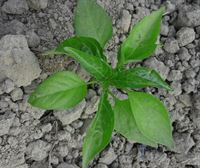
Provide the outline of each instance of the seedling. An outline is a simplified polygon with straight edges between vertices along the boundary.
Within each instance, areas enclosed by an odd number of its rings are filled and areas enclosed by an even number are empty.
[[[159,99],[150,94],[144,93],[137,90],[139,89],[149,87],[163,88],[167,90],[172,90],[169,86],[160,76],[155,70],[143,67],[138,67],[126,69],[125,64],[142,60],[149,57],[155,50],[157,46],[156,41],[160,32],[161,20],[164,11],[164,7],[158,10],[145,17],[138,23],[134,27],[131,31],[128,37],[121,45],[117,58],[118,62],[116,67],[112,68],[108,63],[103,49],[108,41],[112,36],[112,23],[111,19],[106,13],[101,6],[98,5],[95,0],[78,0],[75,16],[75,26],[76,36],[65,40],[58,45],[59,46],[50,53],[67,55],[79,62],[82,67],[92,75],[95,80],[87,83],[74,73],[67,71],[58,72],[46,79],[32,94],[29,99],[29,103],[37,107],[44,109],[68,109],[73,107],[83,100],[87,93],[87,86],[94,82],[102,87],[102,91],[97,113],[86,133],[83,145],[83,158],[82,167],[86,168],[93,159],[109,144],[113,130],[119,133],[130,141],[132,141],[156,147],[160,144],[164,145],[170,149],[174,148],[173,147],[172,128],[167,110]],[[121,100],[110,91],[110,86],[120,89],[129,96],[126,100]],[[113,108],[108,99],[108,95],[112,96],[115,103]]]

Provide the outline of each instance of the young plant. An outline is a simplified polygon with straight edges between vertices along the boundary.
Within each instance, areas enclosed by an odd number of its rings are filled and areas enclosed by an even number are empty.
[[[68,39],[60,43],[51,53],[58,54],[64,54],[73,58],[95,78],[96,83],[102,87],[102,92],[97,113],[86,133],[83,145],[83,158],[82,167],[86,168],[89,164],[109,143],[113,130],[119,133],[128,139],[128,140],[156,147],[160,144],[164,145],[170,149],[174,148],[173,147],[172,128],[167,110],[160,100],[152,95],[134,90],[146,87],[152,87],[163,88],[167,90],[172,90],[169,86],[160,76],[155,70],[143,67],[139,67],[128,69],[125,68],[125,64],[142,60],[149,57],[155,50],[157,46],[156,42],[160,31],[161,19],[164,12],[164,7],[143,18],[139,23],[134,26],[127,39],[122,43],[118,53],[118,64],[114,69],[109,65],[103,51],[103,49],[108,41],[112,36],[112,23],[111,19],[102,8],[97,4],[95,0],[78,0],[75,17],[75,26],[76,36]],[[54,74],[44,81],[32,94],[29,99],[29,103],[37,107],[44,109],[67,109],[73,107],[83,100],[87,93],[87,86],[95,81],[86,83],[75,74],[73,72],[63,71]],[[110,90],[110,86],[123,90],[129,97],[125,100],[121,100],[114,95]],[[109,102],[108,95],[112,96],[115,103],[113,108]]]

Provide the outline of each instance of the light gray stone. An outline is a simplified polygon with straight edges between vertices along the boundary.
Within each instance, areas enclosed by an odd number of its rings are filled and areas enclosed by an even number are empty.
[[[15,114],[9,111],[6,111],[4,115],[0,115],[0,136],[7,134],[8,134],[11,126],[15,117]]]
[[[29,9],[27,4],[26,0],[9,0],[5,2],[2,7],[2,11],[6,12],[4,13],[13,14],[22,14]]]
[[[13,90],[10,95],[11,95],[12,100],[14,101],[21,100],[23,97],[23,93],[22,89],[18,88],[17,88]]]
[[[187,48],[183,47],[179,50],[178,55],[179,57],[182,61],[186,61],[190,60],[191,56],[189,53]]]
[[[48,152],[50,151],[51,147],[51,145],[46,142],[42,140],[36,140],[38,141],[31,142],[28,146],[26,150],[27,157],[28,157],[32,160],[38,161],[42,161],[44,159],[48,156]]]
[[[166,79],[170,70],[169,67],[166,66],[163,62],[159,61],[154,57],[151,58],[145,61],[145,65],[151,68],[156,70],[160,73],[164,80],[165,79]]]
[[[37,59],[33,53],[32,53],[28,47],[28,45],[25,36],[21,35],[5,35],[0,41],[0,70],[3,75],[0,75],[0,77],[4,78],[6,77],[12,80],[18,87],[25,86],[29,85],[35,79],[39,77],[41,70]]]
[[[161,33],[160,31],[161,35],[166,36],[168,35],[169,31],[169,26],[164,24],[162,24],[161,29]]]
[[[184,5],[182,6],[180,6],[178,14],[177,25],[180,26],[187,26],[192,27],[199,26],[200,24],[200,8],[198,6]]]
[[[36,10],[45,9],[46,8],[48,4],[48,0],[27,0],[29,7]]]
[[[177,52],[178,52],[179,48],[180,50],[178,43],[178,41],[176,39],[172,38],[168,38],[165,43],[164,46],[165,51],[169,52],[167,53],[172,53],[173,54]]]
[[[187,154],[189,151],[195,144],[194,140],[192,138],[190,133],[180,133],[182,134],[177,133],[175,134],[174,135],[175,147],[175,151],[182,154],[182,153]]]
[[[106,153],[105,151],[103,155],[100,159],[99,162],[102,163],[107,164],[105,165],[110,165],[117,157],[117,156],[112,148],[110,148]]]
[[[37,47],[40,43],[40,39],[38,35],[33,31],[28,31],[26,34],[26,36],[29,47]]]
[[[182,75],[181,71],[177,70],[171,70],[169,74],[167,79],[170,81],[178,81],[182,79]]]
[[[92,97],[90,101],[87,101],[86,105],[85,114],[88,114],[89,115],[97,111],[99,102],[99,97],[98,96],[94,96],[93,99]]]
[[[193,28],[184,27],[182,28],[177,32],[176,37],[177,35],[177,40],[180,46],[184,46],[194,41],[195,39],[195,32]]]
[[[122,11],[121,26],[121,27],[123,31],[124,32],[128,32],[131,22],[131,16],[129,12],[130,11],[124,10]]]
[[[63,125],[67,125],[72,123],[74,121],[80,118],[81,114],[82,114],[86,104],[86,101],[84,100],[75,107],[74,108],[62,111],[54,111],[54,115],[61,121]]]
[[[67,144],[66,143],[64,144],[60,144],[56,149],[58,153],[61,157],[64,157],[68,155],[69,151]]]
[[[8,79],[7,79],[3,82],[2,87],[2,91],[6,93],[9,93],[14,90],[15,86],[12,80]]]
[[[58,165],[57,168],[80,168],[78,166],[70,164],[64,163],[62,163]]]

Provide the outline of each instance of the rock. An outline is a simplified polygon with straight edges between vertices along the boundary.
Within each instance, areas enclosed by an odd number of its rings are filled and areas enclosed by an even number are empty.
[[[60,156],[63,157],[67,156],[69,152],[68,147],[66,144],[67,143],[63,144],[60,144],[56,149]]]
[[[124,10],[123,10],[122,14],[121,23],[121,27],[123,31],[124,32],[128,32],[131,22],[131,16],[129,12],[130,11]]]
[[[20,165],[14,168],[29,168],[27,164],[22,164],[24,165]]]
[[[38,35],[33,31],[28,31],[26,34],[26,36],[29,47],[37,47],[40,43],[40,39]]]
[[[9,111],[6,111],[4,115],[0,115],[0,136],[4,135],[9,133],[10,128],[12,125],[13,121],[15,117],[15,114]]]
[[[27,0],[27,2],[30,8],[37,10],[44,9],[46,8],[48,4],[48,0]]]
[[[173,90],[171,93],[176,96],[180,95],[182,92],[182,86],[180,82],[174,81],[173,81],[171,85],[171,87]]]
[[[194,7],[196,6],[186,5],[182,5],[184,6],[180,6],[178,14],[177,24],[178,26],[182,26],[195,27],[200,25],[200,8],[198,6]]]
[[[63,125],[67,125],[72,123],[74,121],[80,118],[81,114],[82,114],[86,104],[86,101],[84,100],[80,103],[74,108],[62,111],[54,111],[54,115],[61,121]]]
[[[87,101],[86,105],[85,114],[88,114],[89,115],[97,111],[99,102],[99,97],[98,96],[94,96],[93,99],[92,97],[90,101]]]
[[[2,11],[6,12],[4,13],[13,14],[22,14],[29,9],[27,4],[26,0],[9,0],[5,2],[2,7]]]
[[[168,68],[164,63],[159,61],[154,57],[153,57],[149,59],[144,62],[145,65],[151,68],[156,70],[160,73],[164,80],[165,79],[166,79],[168,75],[170,68],[169,70],[169,66]]]
[[[176,37],[177,35],[177,40],[180,46],[184,46],[194,41],[195,39],[195,32],[193,28],[184,27],[182,28],[177,32]]]
[[[99,162],[102,163],[107,164],[105,165],[110,165],[117,157],[117,156],[112,148],[111,148],[106,152],[105,152],[103,156],[100,158]]]
[[[23,93],[22,89],[18,88],[14,89],[11,93],[11,97],[13,101],[21,100],[23,97]]]
[[[57,168],[80,168],[78,166],[65,163],[62,163],[58,165]]]
[[[190,60],[191,56],[189,53],[187,48],[183,47],[179,50],[178,55],[178,56],[182,61],[186,61]]]
[[[196,153],[192,154],[194,153],[189,153],[186,155],[177,155],[176,158],[178,162],[180,162],[185,165],[189,165],[200,166],[200,158],[199,160],[200,156],[200,153],[198,152]]]
[[[192,101],[190,95],[186,94],[183,94],[179,96],[179,101],[184,104],[185,107],[191,107],[192,105]]]
[[[25,36],[21,35],[5,35],[0,41],[0,69],[1,73],[0,78],[5,78],[6,77],[12,80],[18,87],[25,86],[29,85],[35,79],[39,77],[41,70],[37,59],[33,53],[32,53],[28,47],[28,45]]]
[[[185,153],[183,154],[187,154],[189,151],[195,144],[194,140],[192,138],[190,133],[184,133],[178,134],[180,133],[175,133],[173,137],[174,137],[175,145],[175,151],[182,154]]]
[[[177,70],[171,70],[169,74],[167,79],[170,81],[178,81],[182,79],[182,75],[181,71]]]
[[[9,93],[14,90],[15,86],[12,80],[8,79],[7,79],[3,82],[2,87],[3,94],[5,91],[5,93]]]
[[[161,33],[160,31],[161,35],[166,36],[168,36],[169,30],[169,29],[168,25],[162,24],[161,29]]]
[[[164,46],[165,51],[169,52],[167,53],[172,53],[173,54],[177,52],[178,52],[179,48],[178,41],[176,39],[172,38],[168,38],[165,43]]]
[[[25,29],[25,28],[24,24],[17,20],[13,20],[7,24],[8,33],[6,34],[18,35],[23,33]]]
[[[49,168],[49,163],[47,161],[44,161],[40,162],[33,162],[31,166],[29,167],[32,168]]]
[[[28,157],[32,160],[37,161],[41,161],[47,157],[48,155],[49,150],[50,152],[51,146],[51,145],[46,142],[42,140],[36,140],[38,141],[31,142],[28,146],[26,150],[27,157]]]
[[[99,164],[94,167],[95,168],[108,168],[107,165],[103,164]]]

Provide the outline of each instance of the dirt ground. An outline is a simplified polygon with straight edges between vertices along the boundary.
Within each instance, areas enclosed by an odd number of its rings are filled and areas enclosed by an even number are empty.
[[[81,149],[85,131],[96,111],[99,95],[99,91],[98,87],[90,88],[86,99],[73,109],[62,111],[45,111],[31,107],[27,102],[27,98],[37,85],[51,73],[65,69],[75,71],[84,79],[89,80],[90,78],[86,72],[73,60],[63,56],[47,57],[40,55],[45,51],[53,48],[62,40],[74,35],[73,22],[73,17],[74,8],[76,4],[76,0],[0,0],[0,168],[77,168],[81,167],[82,156]],[[166,6],[167,12],[163,18],[160,39],[162,46],[156,50],[154,55],[140,64],[149,67],[154,68],[161,73],[163,77],[171,86],[175,90],[172,92],[167,92],[161,89],[147,88],[146,91],[155,94],[164,101],[170,112],[171,119],[173,123],[173,135],[176,146],[175,152],[168,151],[165,147],[161,146],[157,149],[132,142],[128,142],[123,136],[113,133],[111,144],[92,162],[91,168],[200,168],[200,47],[200,0],[98,0],[99,4],[105,8],[113,20],[114,31],[114,35],[107,48],[106,52],[110,61],[113,66],[116,62],[116,52],[120,44],[124,40],[132,26],[139,20],[152,11],[157,9],[162,5]]]

